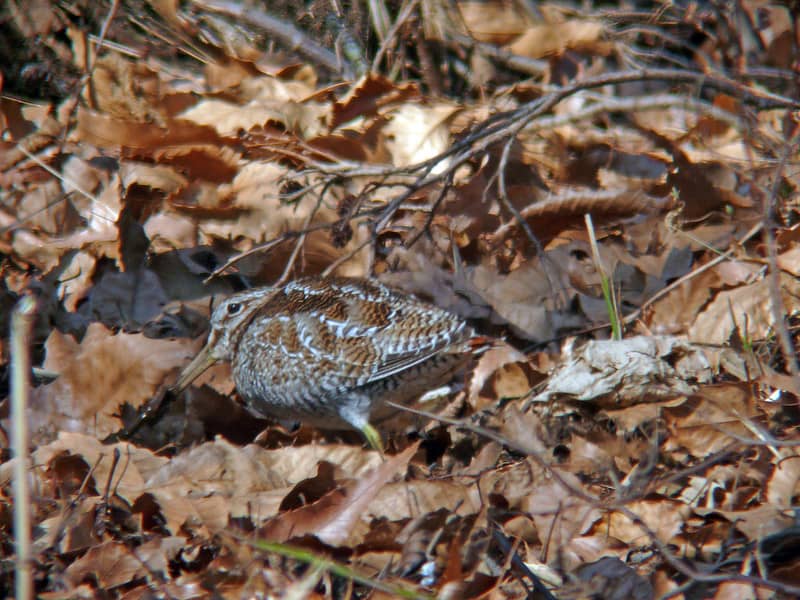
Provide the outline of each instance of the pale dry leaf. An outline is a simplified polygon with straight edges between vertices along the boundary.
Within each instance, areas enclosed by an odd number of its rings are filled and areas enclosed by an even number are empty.
[[[450,138],[449,122],[460,108],[450,104],[442,104],[435,106],[421,106],[417,104],[406,103],[391,112],[389,121],[380,132],[395,166],[401,167],[417,164],[440,154],[449,148]],[[444,171],[450,162],[445,159],[434,166],[431,172],[435,174]]]
[[[574,19],[559,23],[541,24],[528,27],[522,35],[507,46],[508,50],[515,54],[532,58],[540,58],[563,53],[566,49],[587,50],[597,54],[605,54],[611,49],[611,45],[600,41],[604,31],[604,26],[599,22]]]
[[[660,417],[661,413],[665,407],[680,405],[685,401],[685,397],[679,397],[674,399],[662,402],[657,402],[641,404],[635,404],[627,407],[616,409],[609,407],[604,408],[603,412],[609,419],[613,421],[616,430],[620,433],[632,433],[643,424],[651,422]]]
[[[480,510],[480,502],[463,484],[445,480],[422,479],[405,482],[395,482],[388,484],[382,488],[370,506],[370,512],[377,518],[384,518],[390,521],[395,521],[412,518],[441,509],[447,509],[458,515],[474,514]]]
[[[98,259],[87,251],[78,251],[72,255],[65,265],[60,277],[60,283],[58,289],[59,297],[63,299],[64,307],[70,312],[77,311],[79,302],[85,297],[94,284],[92,277]]]
[[[53,235],[58,235],[66,233],[66,220],[68,216],[69,204],[63,197],[63,192],[60,182],[54,178],[33,187],[22,196],[17,205],[17,213],[20,217],[20,221],[24,222],[27,226],[39,229],[46,233]]]
[[[488,305],[492,307],[499,317],[511,325],[516,333],[527,339],[538,341],[554,338],[555,330],[552,306],[552,289],[548,281],[546,271],[536,263],[528,263],[507,275],[501,275],[494,270],[480,265],[468,270],[468,280],[472,287]]]
[[[229,518],[248,517],[258,524],[274,516],[287,493],[298,482],[315,475],[319,462],[325,460],[335,465],[343,478],[361,478],[382,462],[376,452],[366,452],[359,447],[340,445],[321,446],[316,444],[268,450],[256,445],[250,445],[240,448],[219,437],[215,441],[205,443],[177,456],[147,480],[146,488],[159,501],[171,531],[178,531],[187,519],[193,519],[213,532],[223,530]]]
[[[134,185],[147,188],[161,192],[166,197],[173,196],[188,185],[188,180],[174,169],[163,165],[153,165],[146,163],[130,161],[124,161],[120,166],[119,176],[122,186],[126,190]]]
[[[497,401],[499,396],[495,393],[490,393],[488,399],[484,397],[483,390],[489,380],[503,367],[527,361],[525,355],[503,341],[496,343],[479,357],[477,364],[471,371],[468,392],[468,400],[471,406],[480,411],[488,404]],[[506,394],[510,397],[527,393],[529,387],[522,389],[526,386],[515,387]],[[528,384],[527,377],[525,383]]]
[[[707,386],[679,406],[664,409],[662,414],[672,434],[665,440],[662,450],[666,452],[677,451],[688,451],[694,456],[705,457],[721,450],[733,440],[733,436],[753,437],[743,421],[757,417],[758,413],[753,401],[751,392],[746,388],[729,384],[723,384],[715,386]]]
[[[348,486],[347,493],[348,501],[346,507],[332,518],[316,532],[317,537],[324,542],[333,545],[337,545],[346,542],[348,546],[353,546],[362,541],[353,539],[352,533],[356,524],[371,514],[370,506],[379,492],[388,482],[405,473],[409,462],[419,448],[419,442],[411,445],[401,453],[389,458],[369,473],[359,478],[354,486]]]
[[[770,306],[769,283],[765,278],[755,283],[720,292],[708,306],[698,315],[688,332],[691,341],[707,344],[725,344],[734,333],[743,339],[756,340],[764,340],[770,333],[774,325],[773,312]],[[800,308],[800,280],[782,272],[779,278],[783,304],[780,308],[781,314],[788,315],[796,314]]]
[[[91,96],[87,103],[100,112],[115,118],[137,122],[163,124],[164,106],[160,93],[160,74],[152,70],[145,61],[131,61],[117,53],[101,54],[94,63],[91,73],[92,85],[84,88],[84,93]]]
[[[286,204],[280,198],[281,178],[286,174],[286,170],[275,163],[257,162],[253,161],[244,165],[232,182],[219,187],[219,197],[221,202],[232,201],[237,209],[242,211],[238,218],[215,221],[207,220],[201,224],[201,230],[207,234],[225,239],[243,236],[250,240],[259,241],[277,237],[285,231],[301,229],[310,211],[316,207],[316,200],[311,194],[305,195],[298,203]],[[329,214],[323,209],[322,214]]]
[[[61,172],[64,178],[62,182],[65,192],[72,195],[71,202],[83,215],[88,216],[92,201],[84,195],[84,191],[98,196],[111,182],[112,178],[107,170],[101,168],[88,161],[73,155],[64,163]]]
[[[759,600],[761,597],[769,597],[773,595],[765,585],[763,589],[764,596],[757,593],[757,587],[750,583],[743,582],[725,581],[720,584],[713,596],[713,600]]]
[[[90,576],[96,579],[99,585],[105,588],[114,588],[128,583],[137,578],[157,573],[166,576],[168,572],[168,564],[184,546],[186,539],[178,537],[157,537],[137,546],[114,541],[110,541],[93,547],[83,556],[69,565],[64,573],[68,582],[76,586]]]
[[[589,562],[579,567],[572,575],[572,580],[581,582],[572,584],[577,588],[574,592],[568,587],[566,591],[568,597],[577,597],[584,594],[588,597],[596,597],[608,600],[650,600],[654,598],[652,587],[647,579],[637,574],[633,568],[618,558],[609,556],[605,556],[596,561]]]
[[[714,269],[709,269],[694,277],[689,281],[672,290],[656,302],[649,311],[647,326],[655,335],[674,335],[685,334],[696,318],[699,311],[705,307],[714,290],[723,286],[720,277]]]
[[[571,473],[558,469],[560,480],[541,478],[526,497],[522,499],[520,508],[528,513],[533,519],[540,539],[549,539],[547,559],[548,562],[557,558],[565,558],[570,565],[576,565],[590,559],[581,548],[586,543],[593,547],[590,553],[596,555],[608,548],[608,541],[604,541],[597,547],[598,538],[588,542],[594,536],[585,536],[602,515],[601,511],[574,494],[570,488],[583,489],[579,479]]]
[[[535,460],[528,458],[523,460],[491,469],[482,474],[478,482],[478,486],[471,487],[470,492],[473,496],[473,502],[477,503],[491,495],[502,497],[512,509],[526,504],[532,491],[547,477],[545,469]]]
[[[779,459],[767,483],[766,491],[767,501],[776,507],[781,508],[792,509],[796,504],[796,499],[800,493],[800,456],[795,456],[797,455]]]
[[[458,3],[460,17],[472,36],[479,41],[502,44],[521,34],[532,24],[526,13],[513,3],[467,1]]]
[[[501,422],[497,430],[504,438],[514,443],[519,447],[524,448],[529,452],[534,452],[542,455],[547,451],[548,443],[552,441],[547,433],[544,425],[538,415],[531,411],[521,412],[515,405],[510,405],[499,417]]]
[[[66,454],[80,457],[93,472],[93,477],[98,486],[105,486],[112,475],[113,455],[115,451],[119,451],[121,468],[114,469],[110,488],[115,490],[116,494],[131,504],[143,493],[147,479],[169,462],[167,458],[155,455],[149,450],[122,441],[112,445],[104,445],[95,436],[61,431],[55,441],[38,447],[33,454],[35,464],[48,467],[54,458]],[[4,473],[2,464],[0,474]]]
[[[43,520],[38,524],[37,528],[41,533],[34,542],[34,551],[41,552],[56,550],[63,553],[73,552],[78,553],[83,552],[97,545],[103,541],[96,525],[95,516],[102,503],[102,499],[98,496],[84,497],[73,500],[72,511],[64,512]]]
[[[708,381],[711,376],[708,362],[701,350],[678,338],[670,337],[650,337],[640,336],[621,340],[591,341],[567,357],[550,377],[546,389],[532,399],[533,403],[561,399],[579,401],[591,401],[601,406],[611,408],[627,406],[636,403],[658,401],[692,393],[696,388],[696,382]]]
[[[751,541],[762,539],[766,536],[776,533],[794,525],[794,519],[787,514],[785,509],[768,504],[761,504],[749,510],[726,510],[718,508],[714,509],[697,508],[693,509],[695,513],[703,517],[713,514],[721,516],[731,523]]]
[[[233,137],[242,131],[246,132],[271,125],[279,125],[288,131],[298,134],[304,139],[309,139],[326,132],[325,119],[328,109],[316,103],[299,103],[289,100],[253,100],[242,105],[218,99],[206,99],[184,112],[182,118],[200,125],[212,127],[222,136]]]
[[[619,467],[623,461],[626,445],[622,443],[617,444],[607,443],[609,450],[605,449],[602,445],[589,440],[583,437],[579,436],[574,438],[568,445],[569,449],[569,455],[568,462],[562,466],[572,472],[589,475],[600,473],[606,473],[612,471],[615,465]],[[616,454],[612,450],[617,450]],[[628,472],[626,469],[623,473]],[[615,448],[612,446],[620,446]]]
[[[196,221],[188,217],[171,211],[161,211],[148,218],[144,225],[144,231],[151,243],[150,247],[155,254],[161,254],[177,248],[192,248],[196,242]]]
[[[722,262],[713,269],[719,277],[724,286],[728,287],[732,287],[753,282],[758,276],[762,269],[761,265],[733,260]],[[688,285],[698,285],[698,282],[693,282]]]
[[[631,502],[625,505],[629,510],[642,520],[645,524],[656,536],[662,543],[669,543],[675,536],[681,532],[685,522],[691,512],[690,508],[679,502],[666,498],[658,498]],[[648,535],[641,527],[619,512],[612,512],[597,526],[612,536],[632,546],[644,546],[650,544],[650,539]]]
[[[796,277],[800,277],[800,244],[796,244],[796,245],[777,256],[777,265],[783,270]]]

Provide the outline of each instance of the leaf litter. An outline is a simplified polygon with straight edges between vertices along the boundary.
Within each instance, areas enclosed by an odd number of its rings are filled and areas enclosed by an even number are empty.
[[[479,3],[352,3],[346,16],[317,7],[292,24],[293,2],[246,10],[237,3],[151,4],[143,17],[131,2],[63,5],[37,0],[26,16],[15,2],[1,9],[8,56],[0,101],[0,325],[8,332],[10,309],[23,293],[37,296],[39,315],[30,344],[36,368],[29,403],[35,593],[40,597],[421,597],[786,598],[798,596],[796,511],[800,489],[797,343],[799,329],[798,140],[793,9],[776,3],[683,8],[670,5],[646,14],[598,5]],[[404,414],[379,425],[388,441],[387,460],[361,446],[359,436],[255,419],[239,405],[227,366],[212,369],[178,400],[165,399],[165,391],[202,343],[209,310],[219,299],[239,289],[320,273],[377,278],[457,313],[496,342],[448,386]],[[4,450],[0,467],[0,591],[9,596],[14,583],[13,456]],[[624,329],[623,340],[611,340],[602,275],[607,272]],[[7,397],[10,348],[4,336],[0,382]],[[0,440],[9,438],[8,399],[0,405]],[[596,227],[591,237],[583,222],[587,213]],[[590,238],[597,237],[601,271]]]

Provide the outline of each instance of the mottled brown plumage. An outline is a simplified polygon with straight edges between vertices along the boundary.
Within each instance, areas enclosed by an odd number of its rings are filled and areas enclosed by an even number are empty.
[[[232,362],[234,383],[249,408],[256,414],[284,419],[300,420],[322,428],[332,429],[353,427],[362,431],[373,446],[380,449],[380,437],[368,422],[386,400],[401,403],[414,399],[440,382],[467,359],[473,332],[461,319],[443,310],[392,290],[379,283],[357,279],[312,277],[298,280],[279,288],[254,289],[236,294],[222,302],[213,312],[207,345],[180,376],[175,387],[180,391],[215,361],[224,360]]]

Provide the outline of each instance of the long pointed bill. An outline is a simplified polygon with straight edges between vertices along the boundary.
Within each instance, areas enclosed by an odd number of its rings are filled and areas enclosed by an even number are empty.
[[[183,391],[189,384],[218,360],[211,355],[211,347],[207,344],[198,354],[187,367],[185,367],[172,387],[172,391],[177,394]]]

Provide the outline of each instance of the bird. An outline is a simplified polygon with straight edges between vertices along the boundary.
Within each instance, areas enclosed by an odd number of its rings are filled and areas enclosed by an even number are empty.
[[[233,382],[246,407],[257,416],[303,422],[322,429],[355,429],[361,431],[369,445],[383,455],[382,437],[370,421],[386,409],[386,403],[405,404],[442,383],[465,363],[475,348],[483,344],[463,318],[371,279],[314,276],[300,278],[281,286],[249,289],[235,294],[222,301],[212,312],[207,343],[181,374],[171,389],[180,394],[195,378],[217,361],[231,362]]]

